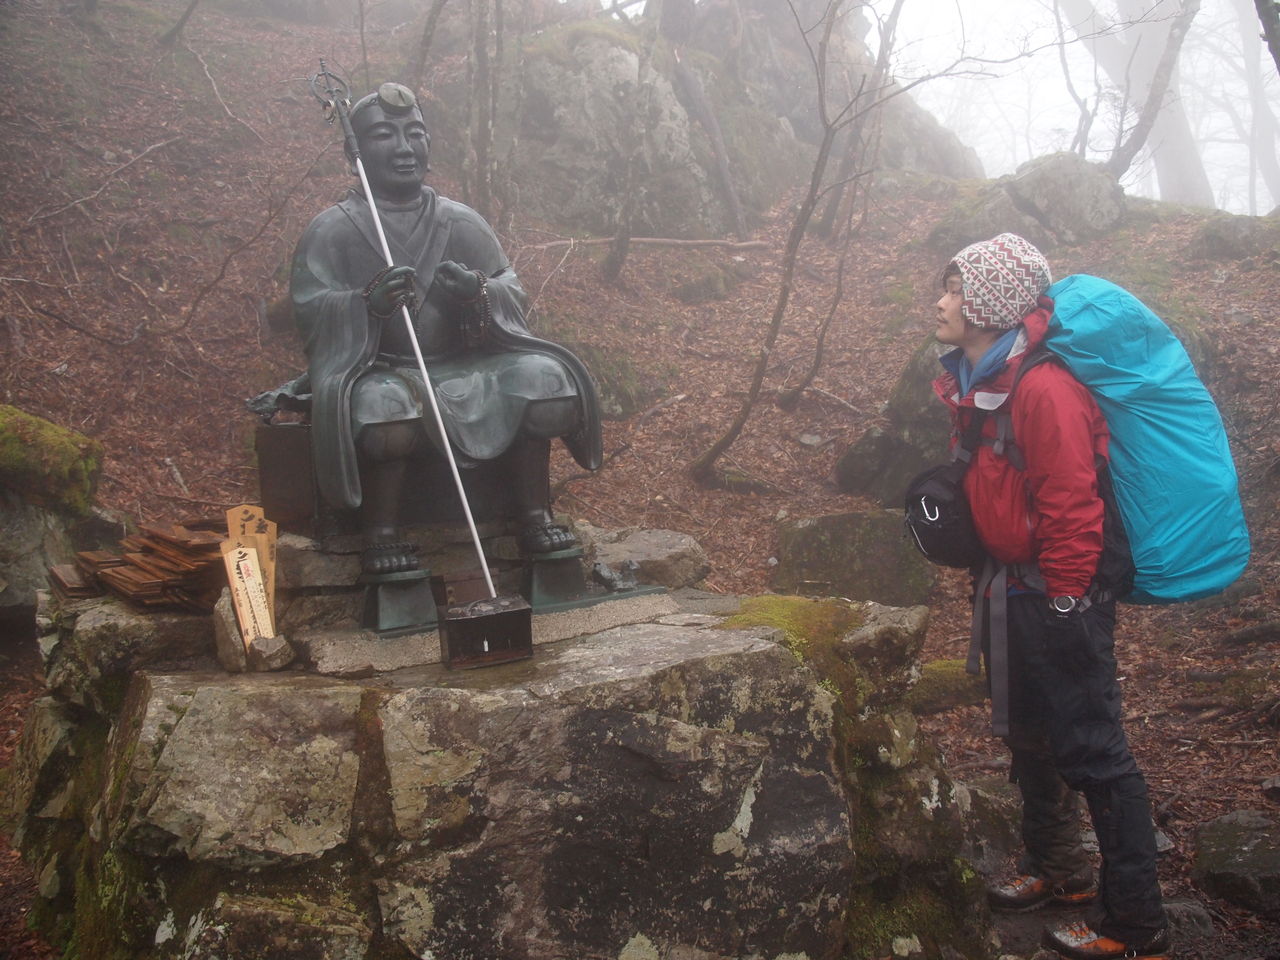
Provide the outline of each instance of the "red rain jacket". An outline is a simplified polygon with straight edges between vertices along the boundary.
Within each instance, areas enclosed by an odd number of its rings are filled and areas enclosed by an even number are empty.
[[[1004,368],[960,398],[957,380],[949,371],[933,382],[934,391],[952,409],[953,445],[975,408],[1010,412],[1014,439],[1025,459],[1025,470],[1017,470],[987,442],[979,447],[963,480],[977,532],[991,555],[1005,564],[1036,563],[1045,581],[1048,596],[1084,596],[1096,571],[1103,544],[1103,505],[1097,490],[1096,456],[1106,458],[1109,435],[1105,420],[1090,393],[1060,363],[1041,363],[1027,371],[1010,403],[1009,393],[1021,361],[1045,338],[1053,302],[1041,296],[1038,308],[1026,317]],[[983,438],[995,438],[997,417],[989,414],[983,426]]]

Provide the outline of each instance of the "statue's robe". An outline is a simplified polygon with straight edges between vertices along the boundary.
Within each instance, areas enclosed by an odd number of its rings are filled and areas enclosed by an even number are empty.
[[[462,465],[495,458],[517,437],[527,404],[574,396],[578,406],[577,426],[563,440],[580,466],[596,470],[603,460],[599,408],[594,385],[584,365],[568,349],[531,335],[525,321],[525,295],[492,230],[476,212],[423,187],[419,200],[407,204],[377,203],[394,263],[415,267],[418,299],[415,327],[448,436]],[[362,498],[355,443],[362,425],[422,417],[424,388],[399,310],[388,320],[371,316],[361,293],[385,263],[368,204],[362,193],[351,191],[345,199],[316,216],[298,244],[292,267],[291,292],[294,314],[309,362],[313,458],[321,494],[335,508],[357,508]],[[485,273],[492,318],[486,337],[478,347],[467,347],[460,329],[460,311],[474,311],[477,307],[452,304],[437,291],[429,289],[438,263],[451,260]],[[435,444],[441,442],[428,409],[422,423]]]

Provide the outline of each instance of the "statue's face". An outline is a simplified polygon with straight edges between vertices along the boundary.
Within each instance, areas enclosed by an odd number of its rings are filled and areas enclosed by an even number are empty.
[[[397,116],[388,115],[376,104],[361,111],[354,130],[371,188],[377,198],[393,201],[407,201],[417,196],[427,167],[429,139],[422,116],[417,110]]]

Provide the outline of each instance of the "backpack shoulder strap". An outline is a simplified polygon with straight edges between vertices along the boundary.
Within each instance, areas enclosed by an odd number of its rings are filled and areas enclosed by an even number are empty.
[[[1016,372],[1008,393],[1008,399],[1000,411],[996,412],[996,437],[982,441],[991,445],[996,454],[1005,457],[1013,468],[1021,472],[1025,469],[1025,458],[1020,448],[1015,441],[1011,412],[1013,398],[1022,379],[1031,369],[1048,362],[1054,362],[1058,358],[1042,343],[1031,350],[1023,359]]]
[[[952,449],[952,461],[961,461],[967,466],[971,459],[973,451],[982,443],[981,435],[982,427],[987,415],[987,411],[974,408],[963,431],[959,432],[958,441]]]

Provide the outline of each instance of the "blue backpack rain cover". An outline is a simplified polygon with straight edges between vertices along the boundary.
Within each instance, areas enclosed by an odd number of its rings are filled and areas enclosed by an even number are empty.
[[[1094,395],[1111,431],[1110,466],[1118,505],[1129,539],[1137,572],[1131,602],[1168,603],[1192,600],[1221,592],[1243,572],[1249,558],[1250,542],[1239,497],[1236,472],[1219,412],[1177,337],[1154,313],[1129,292],[1109,281],[1086,275],[1070,275],[1047,290],[1056,305],[1045,343]]]

